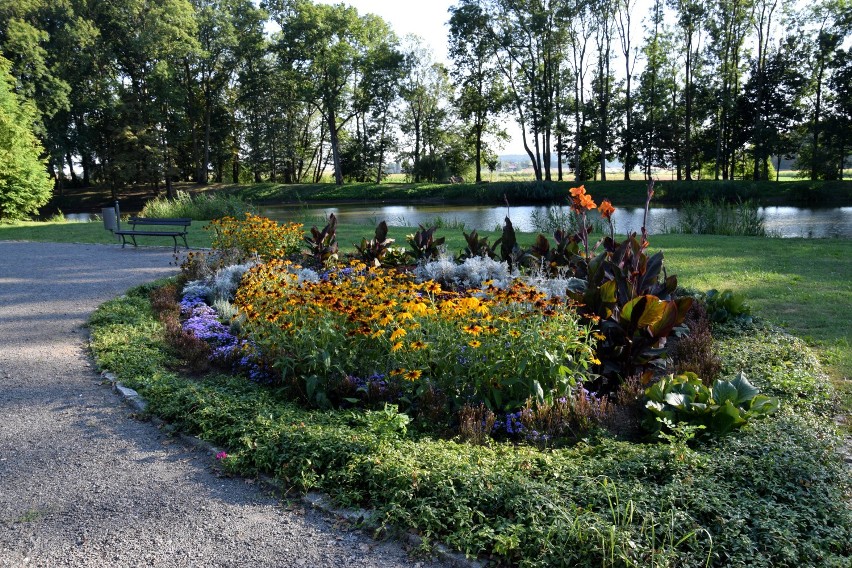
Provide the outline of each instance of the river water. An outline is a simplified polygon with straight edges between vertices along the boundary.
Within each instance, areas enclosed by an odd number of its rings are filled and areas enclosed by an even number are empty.
[[[329,214],[334,213],[340,222],[374,225],[384,219],[390,226],[412,226],[433,224],[438,217],[445,226],[464,226],[465,230],[499,230],[507,213],[506,206],[448,205],[312,205],[304,206],[275,206],[262,208],[261,214],[279,221],[296,221],[311,225],[321,226]],[[852,207],[830,208],[762,207],[759,212],[765,219],[767,235],[788,238],[794,237],[817,238],[829,237],[852,238]],[[546,217],[548,206],[515,206],[507,211],[516,230],[535,232],[534,217]],[[652,234],[660,234],[680,224],[680,213],[678,209],[653,207],[649,212],[648,232]],[[617,208],[613,218],[617,234],[641,230],[644,208]],[[589,214],[593,216],[598,214],[594,211]]]
[[[341,223],[376,225],[383,219],[391,226],[429,226],[439,218],[445,226],[461,228],[462,224],[465,230],[500,230],[507,212],[505,206],[451,205],[338,205],[311,204],[298,206],[288,205],[261,207],[261,214],[278,221],[296,221],[311,225],[322,226],[330,213],[334,213]],[[830,208],[762,207],[758,211],[765,219],[766,235],[785,238],[799,237],[810,238],[852,238],[852,207]],[[548,206],[515,206],[507,211],[515,228],[520,231],[531,232],[538,230],[533,221],[536,216],[543,218],[547,215]],[[679,209],[654,207],[649,210],[648,230],[650,234],[660,234],[679,225],[680,213]],[[644,208],[617,208],[613,218],[616,232],[622,234],[641,230]],[[95,217],[89,214],[65,214],[68,221],[89,221]],[[590,211],[590,217],[598,216],[596,211]]]

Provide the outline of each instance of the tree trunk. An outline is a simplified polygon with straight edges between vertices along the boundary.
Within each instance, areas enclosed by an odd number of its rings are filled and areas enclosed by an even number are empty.
[[[70,152],[66,152],[66,159],[69,171],[71,181],[74,186],[78,186],[78,179],[74,169],[73,160]]]
[[[326,104],[326,115],[330,138],[330,142],[334,169],[335,183],[339,186],[343,185],[343,179],[340,159],[338,134],[335,111],[331,104]]]

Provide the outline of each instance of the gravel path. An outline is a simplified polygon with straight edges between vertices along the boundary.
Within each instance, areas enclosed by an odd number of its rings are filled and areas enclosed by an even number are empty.
[[[96,306],[137,284],[174,273],[171,249],[151,248],[127,249],[106,245],[0,242],[0,566],[112,566],[308,566],[387,567],[437,564],[412,560],[397,542],[378,542],[357,531],[351,531],[318,512],[285,503],[245,480],[219,477],[210,457],[178,443],[150,423],[137,421],[110,388],[100,381],[87,356],[85,322]]]

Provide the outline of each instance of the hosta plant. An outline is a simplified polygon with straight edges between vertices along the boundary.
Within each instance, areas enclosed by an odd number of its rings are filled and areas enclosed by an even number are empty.
[[[751,323],[750,307],[745,301],[745,297],[741,294],[728,290],[721,292],[715,289],[711,289],[702,295],[707,307],[707,312],[712,322],[721,323],[731,320],[738,319]]]
[[[686,422],[690,424],[704,427],[706,433],[721,435],[741,427],[751,420],[762,418],[775,412],[779,406],[778,399],[761,394],[747,379],[744,373],[740,373],[733,380],[716,380],[710,388],[704,384],[696,374],[688,372],[680,375],[671,375],[662,379],[644,391],[647,398],[646,407],[649,413],[644,424],[652,432],[659,431],[662,423],[667,420],[674,424]]]

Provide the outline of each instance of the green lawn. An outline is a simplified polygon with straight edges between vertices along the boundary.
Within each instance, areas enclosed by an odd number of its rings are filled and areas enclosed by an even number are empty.
[[[836,379],[852,377],[852,324],[852,239],[779,239],[752,237],[731,237],[707,235],[660,235],[651,237],[651,248],[665,250],[668,272],[677,274],[681,285],[698,290],[729,288],[745,294],[755,313],[785,328],[791,333],[806,340],[816,351],[829,372]],[[0,240],[26,240],[56,242],[116,243],[100,223],[24,223],[0,224]],[[346,224],[338,226],[338,241],[343,251],[352,251],[352,244],[372,235],[373,227]],[[203,229],[204,223],[195,223],[190,228],[189,241],[192,248],[209,247],[211,234]],[[466,246],[460,230],[443,229],[436,234],[447,237],[447,249],[456,253]],[[398,246],[405,246],[405,235],[414,232],[412,228],[391,227],[389,233]],[[163,238],[142,238],[144,244],[169,246],[170,240]],[[521,245],[531,244],[534,234],[519,234]],[[483,232],[493,243],[500,234],[494,232]]]

